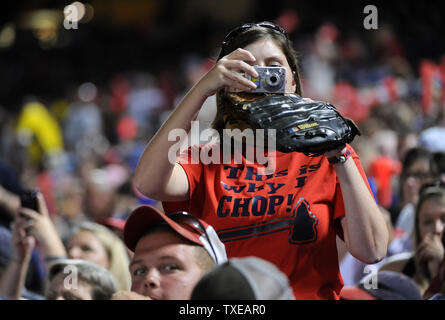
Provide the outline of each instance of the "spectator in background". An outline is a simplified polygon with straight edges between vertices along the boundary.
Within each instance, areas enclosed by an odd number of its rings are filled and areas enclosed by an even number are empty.
[[[439,300],[445,300],[445,255],[444,255],[438,271],[437,273],[432,280],[429,287],[428,288],[425,292],[423,296],[424,296],[424,299]],[[441,241],[442,245],[445,249],[445,232],[443,232]]]
[[[407,151],[414,148],[418,147],[418,136],[416,133],[412,132],[407,132],[409,133],[399,133],[399,137],[398,141],[399,141],[397,149],[397,158],[402,161],[406,156]]]
[[[56,119],[43,104],[39,102],[34,98],[30,98],[24,105],[19,117],[17,125],[18,138],[24,148],[26,148],[28,157],[26,162],[28,166],[37,167],[47,162],[48,167],[53,168],[57,166],[60,158],[63,154],[64,150],[64,144],[62,132],[59,124]]]
[[[423,185],[419,192],[419,199],[416,206],[414,230],[415,240],[415,247],[411,254],[407,256],[402,254],[392,256],[381,266],[380,270],[396,271],[404,274],[410,277],[417,283],[420,288],[422,296],[428,287],[433,277],[438,274],[439,268],[444,255],[444,248],[442,244],[441,239],[445,226],[445,183],[438,181]]]
[[[130,261],[127,252],[123,243],[118,236],[104,226],[96,223],[88,222],[83,222],[77,227],[69,241],[67,248],[68,256],[73,259],[81,259],[94,262],[108,269],[113,276],[117,286],[118,290],[129,290],[131,280],[128,270],[128,266]]]
[[[58,181],[56,181],[57,187],[54,191],[58,210],[58,213],[52,218],[57,232],[64,244],[67,243],[75,227],[81,223],[88,220],[88,219],[84,211],[85,192],[84,187],[80,179],[73,175],[67,174],[58,178]]]
[[[152,118],[156,116],[155,112],[160,110],[166,103],[166,98],[161,89],[157,86],[155,77],[151,74],[144,73],[143,72],[132,74],[130,82],[132,83],[131,89],[128,95],[128,101],[127,114],[138,122],[138,126],[144,131],[151,129],[147,127],[147,123],[150,123]]]
[[[332,98],[333,90],[335,83],[336,74],[335,61],[339,58],[340,50],[337,42],[339,33],[337,28],[333,24],[325,23],[318,28],[311,44],[311,50],[306,57],[303,65],[306,77],[308,93],[313,99],[324,100]]]
[[[130,276],[128,272],[128,267],[129,259],[124,245],[120,239],[111,231],[101,225],[89,222],[85,222],[79,225],[70,238],[66,248],[62,242],[48,213],[43,196],[39,192],[38,196],[39,204],[39,212],[25,208],[20,209],[24,218],[19,219],[24,220],[23,224],[28,223],[27,232],[38,240],[45,255],[46,262],[50,265],[53,260],[66,257],[86,260],[94,262],[108,269],[114,277],[118,289],[123,290],[127,290],[130,286]]]
[[[445,182],[445,152],[444,152],[438,151],[440,152],[434,152],[432,155],[432,169],[431,167],[432,172],[432,176]]]
[[[134,210],[128,219],[124,231],[124,238],[127,246],[134,254],[129,268],[132,276],[132,283],[131,292],[122,291],[115,294],[113,299],[120,300],[137,300],[141,299],[160,300],[188,300],[195,285],[205,272],[209,270],[216,264],[224,263],[227,259],[224,245],[219,239],[214,229],[203,221],[185,212],[179,212],[167,215],[152,207],[144,205]]]
[[[431,152],[445,152],[445,128],[443,127],[443,123],[445,119],[442,115],[441,118],[442,124],[437,126],[430,127],[422,131],[419,135],[419,145],[427,149]]]
[[[115,208],[115,197],[116,189],[109,179],[106,169],[101,167],[97,167],[90,170],[87,174],[83,176],[83,180],[85,183],[85,189],[84,206],[87,217],[91,220],[94,221],[113,215]]]
[[[92,82],[87,82],[79,85],[77,92],[77,100],[70,105],[65,119],[64,129],[64,140],[69,151],[73,151],[81,155],[88,151],[87,148],[95,142],[99,141],[99,139],[103,134],[103,120],[99,106],[95,102],[97,95],[97,88]]]
[[[0,226],[5,226],[6,231],[11,232],[11,224],[15,219],[19,213],[21,205],[20,195],[23,190],[22,184],[20,178],[12,167],[0,161]],[[26,276],[26,286],[32,291],[39,293],[43,293],[44,266],[41,262],[42,258],[38,250],[34,249],[31,255],[30,267]],[[11,243],[2,243],[1,245],[10,247]]]
[[[129,179],[119,187],[116,192],[116,201],[115,212],[113,218],[122,219],[126,219],[130,214],[133,210],[141,204],[135,193],[131,184]]]
[[[397,208],[393,210],[392,220],[394,224],[395,232],[395,236],[393,241],[388,248],[389,255],[406,252],[413,250],[413,243],[415,219],[415,207],[417,203],[421,185],[428,181],[432,178],[431,165],[432,154],[427,149],[417,147],[407,150],[402,163],[402,170],[399,181],[399,199]]]
[[[98,221],[107,217],[111,217],[115,214],[118,207],[116,201],[118,193],[119,187],[129,180],[129,172],[127,168],[118,164],[111,164],[100,166],[93,163],[84,163],[82,170],[82,177],[85,188],[84,207],[86,216],[93,221]]]
[[[444,255],[438,271],[437,273],[431,281],[430,285],[423,295],[424,299],[437,300],[445,300],[445,255]],[[443,232],[442,235],[442,245],[445,249],[445,232]]]
[[[198,282],[192,292],[191,300],[295,300],[293,293],[286,275],[279,270],[276,266],[266,260],[255,257],[245,257],[243,258],[232,258],[228,261],[215,267],[204,275]]]
[[[0,225],[0,244],[1,248],[0,255],[0,297],[8,299],[19,299],[23,298],[30,299],[42,299],[43,297],[28,291],[25,287],[26,278],[31,260],[31,255],[35,245],[35,241],[34,237],[28,234],[29,222],[21,216],[17,215],[13,224],[12,232]]]
[[[116,285],[110,272],[106,269],[94,263],[85,260],[67,259],[61,259],[54,262],[49,271],[48,282],[49,280],[46,296],[46,300],[110,300],[112,296],[116,291]]]
[[[390,207],[393,202],[393,179],[401,172],[401,166],[400,162],[397,158],[397,134],[392,130],[380,130],[371,137],[378,150],[378,154],[376,158],[371,161],[369,169],[369,176],[374,177],[377,183],[377,196],[379,205],[387,209]]]

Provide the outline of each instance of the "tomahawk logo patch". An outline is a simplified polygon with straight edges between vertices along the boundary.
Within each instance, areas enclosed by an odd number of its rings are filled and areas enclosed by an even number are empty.
[[[294,209],[294,217],[289,237],[289,243],[302,244],[313,242],[317,240],[317,231],[318,219],[315,215],[311,213],[309,203],[303,198],[301,198],[296,205]]]

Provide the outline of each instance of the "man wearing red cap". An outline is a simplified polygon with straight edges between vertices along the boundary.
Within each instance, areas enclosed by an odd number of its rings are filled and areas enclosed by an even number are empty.
[[[144,205],[135,209],[126,222],[124,229],[124,241],[128,248],[134,253],[130,266],[132,281],[131,292],[123,291],[117,293],[113,296],[114,300],[144,299],[159,300],[185,300],[190,299],[192,290],[204,273],[215,265],[227,261],[224,244],[220,241],[214,229],[203,221],[185,212],[179,212],[167,215],[150,206]]]

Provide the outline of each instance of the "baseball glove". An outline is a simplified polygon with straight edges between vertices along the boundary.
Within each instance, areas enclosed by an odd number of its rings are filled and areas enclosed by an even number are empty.
[[[287,94],[283,95],[272,95],[260,96],[256,99],[240,99],[229,112],[227,118],[247,123],[251,129],[264,129],[268,134],[272,133],[268,129],[276,129],[276,146],[277,150],[285,153],[297,151],[307,155],[316,156],[340,147],[346,143],[352,142],[356,135],[360,135],[360,131],[353,121],[342,116],[333,105],[323,102],[304,99],[294,94]]]

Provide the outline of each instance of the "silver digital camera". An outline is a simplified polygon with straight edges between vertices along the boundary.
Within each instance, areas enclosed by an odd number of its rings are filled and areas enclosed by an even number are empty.
[[[284,67],[266,67],[254,66],[254,67],[259,75],[259,77],[253,77],[246,73],[246,78],[250,80],[256,84],[257,88],[248,92],[257,93],[285,93],[286,77],[286,71]]]

